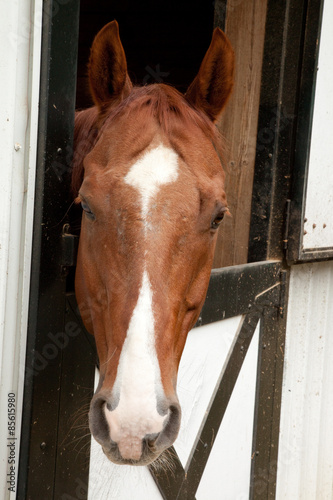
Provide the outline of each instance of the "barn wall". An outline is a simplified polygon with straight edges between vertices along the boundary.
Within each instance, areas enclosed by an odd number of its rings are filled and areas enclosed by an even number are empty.
[[[302,500],[324,499],[328,500],[333,498],[333,430],[332,425],[333,403],[333,337],[332,333],[333,315],[333,261],[299,265],[292,268],[291,275],[286,340],[279,451],[277,493],[277,500],[285,499]]]
[[[8,488],[16,489],[23,392],[23,386],[31,255],[35,175],[39,82],[41,27],[42,0],[18,0],[0,3],[0,109],[1,123],[0,146],[0,184],[1,188],[0,205],[1,218],[0,223],[0,381],[0,496],[3,500],[16,497],[15,490],[11,493]],[[15,422],[14,436],[8,429],[8,422]],[[9,419],[14,413],[13,399],[15,399],[15,421]],[[8,393],[15,393],[13,398],[8,401]],[[8,472],[13,472],[12,478],[7,476]],[[7,463],[10,452],[11,464]],[[14,445],[7,446],[13,441]],[[7,483],[10,478],[13,482]]]

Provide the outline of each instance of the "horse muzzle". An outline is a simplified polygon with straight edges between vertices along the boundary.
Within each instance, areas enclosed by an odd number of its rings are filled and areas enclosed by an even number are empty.
[[[161,453],[171,446],[178,435],[181,418],[181,411],[179,403],[176,397],[170,401],[165,400],[157,405],[156,411],[145,412],[145,408],[138,404],[125,413],[116,406],[109,395],[102,391],[94,395],[91,403],[89,415],[89,424],[92,435],[101,446],[108,459],[116,464],[147,465],[157,459]]]

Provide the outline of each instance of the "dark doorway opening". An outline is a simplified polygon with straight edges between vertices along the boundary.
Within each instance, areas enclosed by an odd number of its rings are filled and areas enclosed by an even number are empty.
[[[87,73],[87,66],[90,48],[95,35],[106,24],[116,18],[120,26],[120,34],[127,58],[129,75],[135,85],[163,82],[173,85],[181,92],[185,92],[198,70],[205,53],[210,43],[214,21],[214,2],[205,0],[193,2],[181,2],[177,0],[148,0],[139,2],[134,0],[121,0],[96,2],[91,0],[81,0],[80,7],[79,47],[76,108],[80,109],[90,106],[92,102],[89,93]]]

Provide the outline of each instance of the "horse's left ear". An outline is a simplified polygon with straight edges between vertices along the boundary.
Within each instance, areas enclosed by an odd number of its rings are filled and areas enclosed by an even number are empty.
[[[232,91],[234,81],[233,77],[234,73],[234,52],[229,40],[226,36],[219,28],[215,28],[210,46],[203,60],[197,75],[185,94],[185,98],[193,105],[206,113],[212,121],[216,121],[223,109]]]
[[[122,100],[128,95],[132,88],[132,84],[127,72],[127,63],[125,53],[120,39],[118,23],[114,20],[102,28],[96,36],[93,42],[91,49],[88,69],[90,89],[95,104],[100,108],[115,100]]]

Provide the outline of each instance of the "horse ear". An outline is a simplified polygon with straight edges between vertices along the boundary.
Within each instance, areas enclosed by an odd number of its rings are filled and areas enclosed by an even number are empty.
[[[203,60],[198,73],[184,96],[191,104],[205,112],[214,123],[222,111],[232,91],[234,81],[233,77],[234,73],[234,52],[230,43],[226,36],[219,28],[215,28],[210,46]]]
[[[118,23],[114,20],[102,28],[96,36],[93,42],[91,49],[88,70],[90,88],[93,99],[96,105],[100,107],[117,99],[122,100],[128,95],[132,87],[127,71],[127,64],[124,50],[120,40]]]

